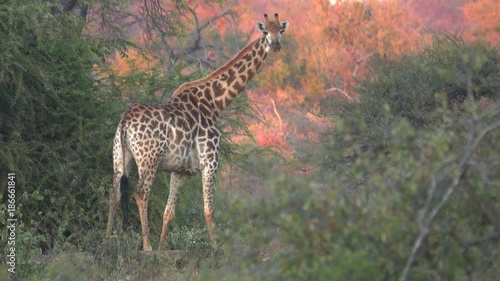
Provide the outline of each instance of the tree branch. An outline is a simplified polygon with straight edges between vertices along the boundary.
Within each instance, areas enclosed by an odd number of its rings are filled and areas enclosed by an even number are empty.
[[[461,156],[457,157],[459,162],[455,161],[451,163],[459,163],[455,165],[451,165],[452,167],[448,172],[444,172],[444,175],[433,175],[431,179],[431,189],[429,193],[424,206],[419,213],[417,221],[420,231],[415,241],[400,278],[401,281],[406,281],[410,270],[415,258],[416,254],[421,246],[423,239],[425,239],[429,233],[430,227],[434,219],[456,189],[459,184],[462,177],[466,170],[468,162],[481,141],[488,133],[500,127],[500,119],[494,122],[485,127],[474,138],[474,131],[476,124],[480,119],[475,119],[470,122],[470,130],[468,142]],[[455,169],[460,170],[453,180],[451,186],[447,188],[444,194],[432,210],[429,210],[438,186],[444,182]],[[428,218],[425,219],[427,213],[429,213]]]
[[[348,93],[341,89],[334,87],[331,88],[326,90],[325,89],[324,93],[335,91],[336,91],[340,93],[350,101],[351,101],[352,103],[353,99]]]
[[[269,95],[269,96],[271,99],[273,107],[274,113],[277,117],[279,121],[280,130],[280,134],[283,135],[283,124],[282,119],[278,111],[277,110],[275,101],[273,97]]]
[[[360,66],[363,61],[364,63],[364,61],[375,53],[375,51],[372,52],[365,56],[362,53],[360,59],[356,61],[356,63],[352,76],[356,78],[357,72],[359,70],[359,66]]]
[[[229,8],[218,14],[205,21],[206,23],[200,24],[196,11],[195,12],[196,7],[192,8],[188,6],[186,9],[191,13],[194,19],[196,27],[194,32],[190,34],[195,36],[193,45],[184,50],[184,51],[174,55],[171,57],[176,61],[181,57],[185,55],[189,55],[201,49],[202,35],[202,31],[214,22],[223,17],[227,15],[232,15],[232,10]],[[203,61],[201,60],[197,60],[204,64],[208,63],[208,60]]]

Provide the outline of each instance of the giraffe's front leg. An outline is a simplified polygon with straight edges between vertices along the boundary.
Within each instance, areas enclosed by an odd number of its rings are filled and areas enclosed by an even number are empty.
[[[209,236],[212,246],[216,246],[216,243],[214,231],[214,211],[213,205],[214,191],[214,187],[215,179],[217,168],[217,162],[214,160],[213,162],[206,166],[202,171],[203,188],[204,206],[204,214],[208,232]]]
[[[175,215],[175,211],[176,203],[177,198],[180,187],[186,178],[187,176],[173,172],[171,173],[169,194],[163,218],[163,225],[158,250],[161,250],[164,241],[167,235],[168,228],[172,221]]]

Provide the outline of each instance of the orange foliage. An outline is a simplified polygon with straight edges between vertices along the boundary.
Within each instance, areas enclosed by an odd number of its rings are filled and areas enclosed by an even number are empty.
[[[426,27],[426,28],[437,31],[447,31],[453,33],[461,32],[464,24],[464,16],[459,7],[469,0],[407,0],[409,6],[418,17],[421,18]]]
[[[290,27],[285,33],[283,39],[285,46],[279,54],[270,54],[268,61],[256,78],[258,85],[275,98],[277,103],[284,113],[283,139],[310,139],[315,137],[321,118],[311,118],[311,113],[304,119],[304,112],[297,111],[297,105],[304,105],[308,108],[319,108],[318,103],[332,93],[325,90],[334,87],[352,95],[351,88],[355,83],[355,78],[363,76],[366,72],[366,60],[373,55],[395,58],[406,52],[415,50],[419,46],[427,43],[429,37],[423,32],[423,25],[414,13],[408,13],[408,7],[396,0],[367,0],[363,1],[339,0],[334,4],[327,0],[297,0],[292,3],[285,0],[254,0],[251,4],[247,1],[238,1],[233,8],[238,18],[238,28],[251,37],[256,37],[255,25],[256,21],[262,21],[262,14],[279,12],[281,19],[290,21]],[[258,135],[259,144],[267,143],[272,140],[277,144],[282,143],[281,139],[276,139],[276,133],[271,131],[269,136],[259,136],[268,133],[259,125],[254,133]],[[272,118],[273,110],[270,105],[260,107],[268,118]],[[289,96],[282,96],[285,91]]]
[[[132,74],[138,71],[142,71],[152,66],[157,64],[157,60],[151,56],[144,54],[139,53],[136,49],[130,49],[125,53],[125,57],[120,52],[116,51],[114,58],[108,58],[114,71],[116,75],[121,76]]]
[[[382,57],[395,58],[406,52],[414,51],[419,45],[426,44],[427,38],[423,31],[423,26],[418,18],[409,13],[407,8],[400,1],[388,0],[383,1],[375,0],[367,0],[362,2],[352,1],[342,1],[332,6],[333,16],[327,35],[328,43],[336,47],[336,63],[330,71],[338,71],[344,82],[343,90],[352,95],[349,88],[354,84],[353,77],[362,77],[365,72],[365,62],[371,55],[377,55]],[[315,58],[320,63],[321,57]],[[342,85],[331,85],[338,87]]]
[[[247,43],[261,35],[255,28],[257,21],[263,21],[263,14],[279,13],[280,19],[290,21],[290,27],[284,34],[282,52],[270,54],[267,61],[255,79],[252,91],[247,91],[251,97],[262,101],[259,106],[272,126],[268,128],[261,124],[254,124],[251,128],[260,145],[272,144],[292,149],[294,141],[315,140],[317,131],[324,126],[324,120],[320,116],[324,100],[336,96],[353,96],[352,87],[367,73],[366,62],[372,57],[395,59],[406,53],[430,43],[430,34],[425,30],[445,30],[453,32],[461,31],[466,24],[465,35],[469,40],[482,36],[494,44],[499,42],[499,13],[498,0],[479,0],[475,1],[461,0],[313,0],[256,0],[250,1],[228,0],[222,5],[207,5],[205,1],[188,0],[188,5],[195,9],[199,22],[203,22],[230,7],[234,17],[229,16],[210,23],[209,32],[203,31],[203,40],[206,45],[218,46],[229,33],[245,34]],[[127,58],[116,57],[112,65],[121,75],[143,69],[156,62],[145,60],[134,50],[130,50]],[[222,66],[234,53],[229,46],[223,46],[220,56],[218,48],[204,50],[204,56],[217,60],[214,67]],[[170,38],[169,45],[180,48],[176,38]],[[187,29],[194,30],[194,21],[186,21]],[[276,106],[262,93],[268,94],[275,100]],[[172,1],[165,1],[167,5],[172,5]],[[192,15],[186,14],[186,19],[190,19]],[[162,56],[161,51],[157,51],[156,55]]]
[[[500,5],[498,0],[477,0],[473,1],[469,0],[408,0],[409,5],[415,14],[422,19],[426,27],[431,30],[444,31],[461,34],[462,32],[465,39],[471,41],[479,38],[483,38],[494,44],[499,44],[500,23],[498,19],[500,18]]]
[[[466,39],[471,40],[479,38],[483,38],[494,44],[498,45],[500,42],[500,2],[497,0],[477,0],[466,4],[462,7],[466,20],[466,31],[465,35]]]

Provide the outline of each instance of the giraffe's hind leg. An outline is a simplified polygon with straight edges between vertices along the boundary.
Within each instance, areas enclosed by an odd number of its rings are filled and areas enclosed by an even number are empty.
[[[109,207],[110,205],[109,211],[107,229],[107,233],[106,231],[107,236],[111,235],[113,227],[114,219],[119,202],[119,195],[117,191],[118,189],[119,191],[119,184],[122,173],[115,173],[113,179],[113,187],[111,191],[110,192],[110,198]]]
[[[159,160],[156,158],[152,159],[142,159],[137,161],[138,167],[139,177],[139,181],[136,189],[135,196],[136,203],[138,208],[141,222],[142,235],[143,241],[143,251],[152,251],[152,249],[149,238],[148,213],[148,201],[151,190],[152,183],[154,179],[158,166]]]
[[[175,215],[175,211],[176,203],[177,198],[180,187],[185,180],[187,176],[173,172],[171,175],[170,181],[169,194],[166,206],[163,217],[163,225],[158,250],[161,250],[162,246],[167,235],[168,228],[172,221]]]
[[[130,167],[132,159],[132,155],[126,150],[124,155],[114,155],[114,167],[113,186],[110,192],[110,200],[109,205],[110,205],[108,218],[107,233],[106,231],[107,236],[111,235],[112,231],[117,208],[120,201],[120,195],[121,197],[120,188],[120,181],[123,175],[127,176],[130,171]],[[123,170],[125,167],[125,171]]]

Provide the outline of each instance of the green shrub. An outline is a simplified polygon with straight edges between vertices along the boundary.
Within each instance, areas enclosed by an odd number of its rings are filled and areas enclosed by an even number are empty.
[[[330,117],[341,119],[335,125],[350,127],[349,135],[339,135],[333,130],[326,132],[322,137],[323,146],[328,149],[325,154],[323,165],[333,168],[350,162],[355,153],[346,149],[353,143],[359,144],[363,151],[371,150],[377,152],[382,151],[391,145],[390,133],[401,120],[407,120],[414,128],[424,128],[440,122],[441,115],[432,114],[441,106],[441,100],[435,95],[444,94],[449,107],[463,112],[463,104],[469,94],[474,100],[489,99],[498,99],[500,91],[500,57],[498,49],[486,42],[465,43],[461,38],[449,35],[443,35],[435,39],[432,45],[416,53],[406,55],[394,62],[379,58],[371,61],[371,71],[356,90],[359,96],[358,102],[338,102],[331,105]]]
[[[199,280],[470,280],[494,280],[500,273],[498,262],[500,255],[499,210],[500,152],[496,147],[500,140],[500,113],[497,83],[500,66],[481,59],[482,64],[466,63],[465,73],[474,73],[472,87],[465,91],[467,97],[456,105],[456,93],[465,86],[435,75],[445,67],[455,71],[468,56],[498,58],[498,51],[483,43],[455,44],[455,38],[439,38],[432,48],[397,62],[382,62],[375,71],[377,75],[361,83],[359,103],[347,105],[336,116],[335,130],[323,139],[322,150],[336,157],[321,170],[322,175],[328,174],[330,182],[318,184],[313,181],[317,174],[306,177],[286,176],[269,182],[268,195],[260,201],[235,200],[231,213],[235,215],[228,228],[236,233],[227,233],[225,251],[228,262],[216,269],[208,269],[200,275]],[[470,50],[469,56],[463,54],[462,49]]]

